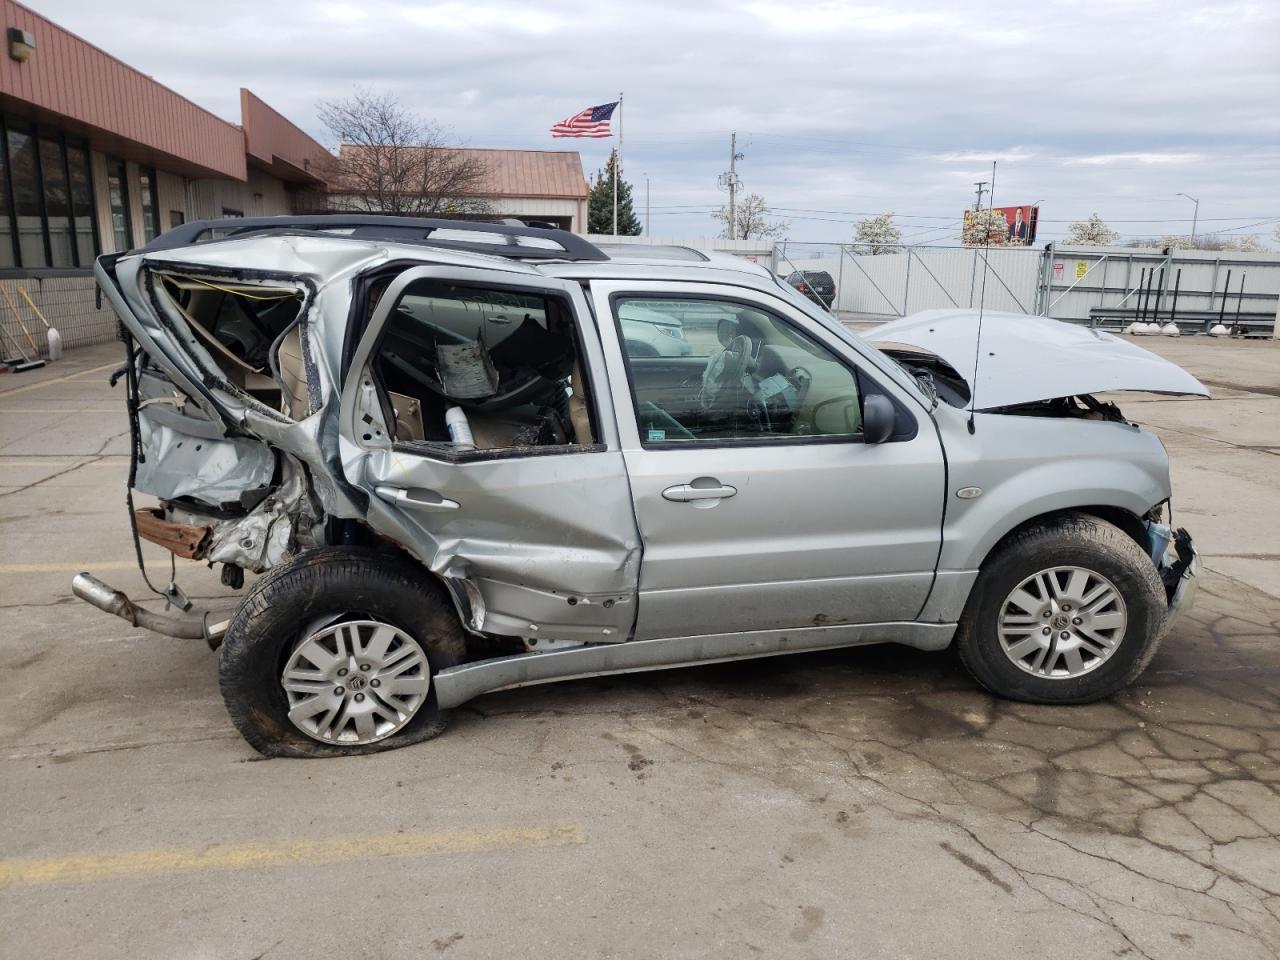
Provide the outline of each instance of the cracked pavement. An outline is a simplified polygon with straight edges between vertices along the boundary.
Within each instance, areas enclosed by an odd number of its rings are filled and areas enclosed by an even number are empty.
[[[83,566],[141,599],[123,501],[127,466],[124,410],[104,380],[118,358],[116,345],[82,349],[43,371],[0,379],[0,662],[7,685],[0,707],[0,861],[132,856],[110,879],[8,884],[0,901],[0,945],[28,956],[279,958],[334,950],[353,957],[799,957],[1274,958],[1280,955],[1280,513],[1275,497],[1280,424],[1280,344],[1140,340],[1216,384],[1212,402],[1119,396],[1126,414],[1158,431],[1174,458],[1174,521],[1191,528],[1206,564],[1195,609],[1177,625],[1138,684],[1105,703],[1054,709],[995,700],[974,687],[950,655],[875,647],[551,685],[486,696],[459,710],[441,739],[385,755],[347,760],[260,762],[229,725],[217,691],[216,660],[200,643],[154,637],[69,598],[69,578]],[[460,832],[539,824],[572,826],[574,842],[504,846],[456,840]],[[219,848],[270,844],[237,869],[158,869],[164,851]],[[182,563],[178,580],[197,601],[221,610],[235,601],[210,570]],[[413,856],[378,855],[395,833],[419,837]],[[339,861],[308,859],[311,841],[350,853]],[[147,545],[153,581],[168,579],[168,560]],[[454,837],[434,852],[423,831]]]

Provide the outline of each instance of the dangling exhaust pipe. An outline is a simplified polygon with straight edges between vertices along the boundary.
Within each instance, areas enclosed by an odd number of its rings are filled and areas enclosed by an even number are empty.
[[[212,651],[220,645],[229,625],[229,620],[209,624],[207,612],[198,616],[171,616],[150,611],[132,602],[124,593],[109,586],[87,572],[83,572],[73,577],[72,588],[75,596],[106,612],[122,618],[134,626],[144,628],[163,635],[184,639],[204,639]]]

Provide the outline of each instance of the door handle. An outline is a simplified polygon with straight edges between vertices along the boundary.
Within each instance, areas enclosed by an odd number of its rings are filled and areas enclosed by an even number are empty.
[[[388,485],[379,485],[375,487],[376,494],[383,499],[407,507],[432,511],[450,511],[459,509],[460,503],[443,497],[434,491],[423,488],[406,489]]]
[[[712,482],[706,485],[695,485],[699,481],[668,487],[662,491],[662,496],[669,501],[682,502],[725,499],[734,496],[738,492],[736,488],[730,485],[721,484],[717,481],[706,478]]]

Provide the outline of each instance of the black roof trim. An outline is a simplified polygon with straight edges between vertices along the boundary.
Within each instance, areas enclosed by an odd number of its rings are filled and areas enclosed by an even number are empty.
[[[322,232],[355,239],[417,244],[493,255],[522,260],[608,261],[607,254],[580,236],[564,230],[514,225],[509,221],[489,222],[359,214],[234,218],[193,221],[176,227],[160,235],[140,249],[143,253],[170,250],[200,243],[274,233]],[[431,237],[438,231],[462,232],[495,235],[506,238],[502,243]],[[545,245],[520,244],[521,238],[543,241]]]

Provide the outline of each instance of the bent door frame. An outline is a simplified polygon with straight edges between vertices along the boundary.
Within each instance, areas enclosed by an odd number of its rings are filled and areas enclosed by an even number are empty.
[[[344,475],[370,495],[366,520],[374,530],[394,540],[441,577],[467,613],[467,626],[474,631],[550,640],[619,642],[632,634],[641,552],[600,339],[587,301],[578,283],[533,273],[470,267],[426,265],[407,268],[389,284],[360,337],[345,375],[339,420],[339,442]],[[459,455],[440,445],[392,443],[374,378],[368,375],[381,335],[394,308],[410,284],[425,279],[559,297],[568,301],[574,314],[583,372],[599,435],[596,444],[516,451],[477,451]],[[386,495],[393,479],[403,493],[424,495],[395,497]]]

